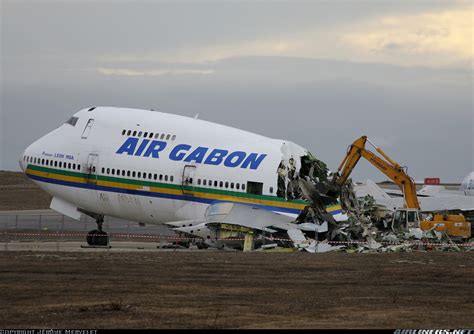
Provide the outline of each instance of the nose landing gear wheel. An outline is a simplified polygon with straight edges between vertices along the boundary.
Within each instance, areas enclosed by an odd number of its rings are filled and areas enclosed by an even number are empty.
[[[109,238],[107,233],[103,231],[97,230],[92,230],[88,232],[86,239],[88,245],[93,246],[107,246],[109,243]]]

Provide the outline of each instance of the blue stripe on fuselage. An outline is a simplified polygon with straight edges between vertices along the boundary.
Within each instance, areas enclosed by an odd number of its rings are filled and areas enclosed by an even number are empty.
[[[230,201],[201,198],[192,196],[184,195],[165,194],[163,193],[135,190],[104,186],[100,186],[92,184],[86,184],[47,178],[39,176],[28,174],[29,177],[35,180],[43,182],[78,188],[107,191],[112,192],[121,193],[151,197],[163,198],[209,204],[220,202],[232,202]],[[262,204],[247,203],[249,204],[272,211],[282,212],[286,213],[299,214],[302,210],[274,206],[260,205]],[[330,213],[335,215],[336,211]]]

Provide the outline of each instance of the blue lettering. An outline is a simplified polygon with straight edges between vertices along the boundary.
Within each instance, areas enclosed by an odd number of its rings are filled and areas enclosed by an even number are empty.
[[[159,152],[163,151],[165,148],[167,144],[166,142],[153,140],[147,150],[144,155],[144,157],[149,157],[150,155],[154,158],[159,158]]]
[[[243,163],[240,167],[243,168],[247,168],[250,164],[250,169],[254,169],[254,170],[258,168],[260,164],[264,159],[267,155],[268,154],[262,154],[258,155],[257,153],[251,153]]]
[[[151,140],[146,139],[144,140],[143,140],[138,149],[135,153],[134,155],[137,156],[141,156],[146,147],[150,141]]]
[[[244,169],[248,168],[256,171],[267,155],[267,154],[252,153],[248,154],[243,151],[237,151],[229,153],[229,150],[219,149],[214,149],[208,154],[210,148],[199,146],[189,153],[193,146],[186,144],[179,144],[174,147],[169,154],[169,159],[175,161],[180,161],[202,163],[209,165],[219,165],[223,163],[225,167],[232,168],[239,167]],[[139,143],[140,138],[128,137],[115,154],[123,154],[148,157],[159,158],[159,153],[163,151],[167,146],[167,142],[154,140],[144,139]],[[67,155],[66,158],[73,158],[73,156]],[[48,153],[43,152],[44,156]],[[61,154],[55,154],[58,156]]]
[[[227,167],[232,167],[232,168],[236,167],[242,163],[246,156],[246,153],[242,151],[236,151],[228,155],[224,162],[224,165]]]
[[[228,153],[228,150],[214,149],[205,160],[204,164],[214,165],[218,165],[222,163],[223,159]]]
[[[169,156],[170,159],[176,161],[180,161],[184,158],[185,154],[184,152],[178,153],[180,150],[187,151],[192,147],[190,145],[184,144],[178,144],[180,145],[176,145],[170,153]]]
[[[121,154],[126,153],[129,155],[133,155],[134,152],[138,142],[138,138],[129,137],[124,143],[116,152],[116,154]]]
[[[208,148],[206,147],[198,147],[190,154],[187,157],[184,161],[187,162],[195,161],[197,163],[202,163],[202,161],[204,157],[208,150]]]

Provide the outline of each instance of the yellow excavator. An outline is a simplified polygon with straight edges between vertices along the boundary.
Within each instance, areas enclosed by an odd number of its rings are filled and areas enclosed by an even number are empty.
[[[378,169],[399,186],[402,191],[405,203],[404,208],[399,208],[394,212],[393,217],[392,226],[399,226],[407,228],[419,228],[424,231],[432,229],[439,231],[445,231],[449,236],[467,238],[471,237],[471,223],[466,221],[463,215],[452,215],[434,214],[432,220],[420,220],[420,206],[417,195],[415,182],[407,173],[404,168],[387,156],[385,152],[370,141],[366,136],[362,136],[353,142],[349,147],[346,155],[333,177],[331,181],[331,196],[337,196],[361,157],[364,158]],[[365,148],[367,142],[374,147],[380,156]]]

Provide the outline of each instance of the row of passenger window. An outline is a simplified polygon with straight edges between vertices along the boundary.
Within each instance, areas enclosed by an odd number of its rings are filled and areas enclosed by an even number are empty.
[[[47,159],[34,157],[30,156],[23,156],[23,161],[29,163],[46,166],[62,168],[73,170],[80,170],[81,168],[80,164],[73,163]]]
[[[168,182],[173,182],[174,180],[174,176],[172,175],[166,175],[153,173],[141,172],[120,169],[110,168],[106,168],[102,167],[101,172],[102,170],[102,174],[106,175],[123,176],[135,178],[145,179],[152,180],[156,180]]]
[[[176,135],[166,134],[162,134],[150,132],[145,132],[134,130],[135,131],[129,130],[122,130],[122,135],[132,136],[136,137],[140,137],[152,139],[152,138],[164,140],[170,140],[170,138],[173,142],[176,138]]]
[[[174,182],[174,176],[172,175],[160,174],[143,172],[126,170],[122,169],[109,168],[101,167],[102,174],[108,175],[137,178],[141,179],[150,180],[170,182]],[[199,185],[220,188],[233,189],[245,191],[245,184],[236,183],[232,182],[203,179],[198,178],[197,181],[197,185]],[[190,185],[194,182],[193,178],[188,178],[185,183]]]
[[[222,181],[203,179],[198,178],[197,181],[197,185],[208,186],[212,187],[212,186],[217,188],[217,187],[221,188],[241,190],[245,191],[245,185],[243,182],[242,184],[238,183],[230,182],[226,181]],[[191,177],[190,182],[191,184],[193,181]]]

